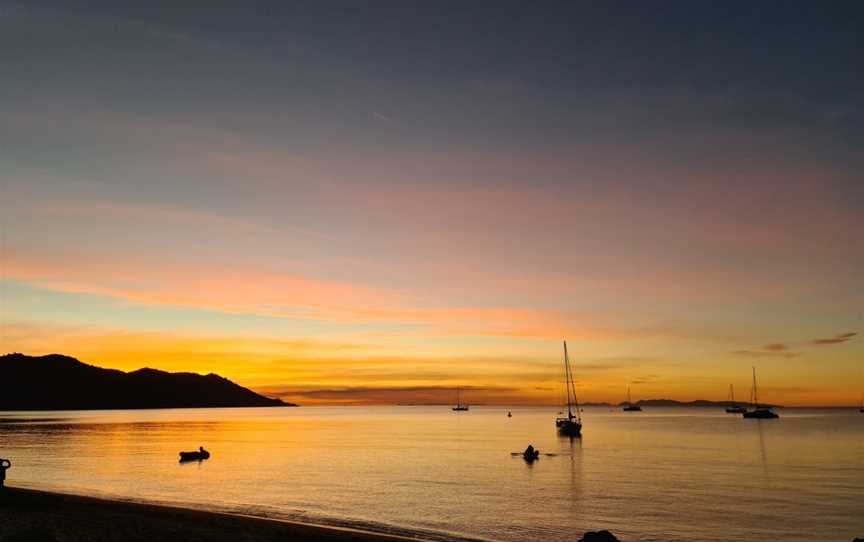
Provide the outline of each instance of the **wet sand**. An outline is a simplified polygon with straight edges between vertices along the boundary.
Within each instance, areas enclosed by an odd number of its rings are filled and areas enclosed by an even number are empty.
[[[0,489],[0,542],[155,542],[159,541],[228,542],[258,541],[339,542],[396,542],[415,541],[420,539],[402,537],[334,527],[329,527],[279,520],[155,505],[134,503],[8,487]]]

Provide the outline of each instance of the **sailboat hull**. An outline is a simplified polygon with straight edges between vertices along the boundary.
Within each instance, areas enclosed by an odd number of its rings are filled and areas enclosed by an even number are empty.
[[[626,406],[621,409],[624,411],[630,412],[637,411],[642,411],[642,408],[639,406],[634,406]]]
[[[559,433],[570,436],[577,436],[581,435],[582,424],[578,422],[565,419],[556,419],[556,425]]]
[[[779,415],[774,412],[770,410],[764,409],[755,409],[743,413],[743,418],[756,419],[774,419],[779,418]]]

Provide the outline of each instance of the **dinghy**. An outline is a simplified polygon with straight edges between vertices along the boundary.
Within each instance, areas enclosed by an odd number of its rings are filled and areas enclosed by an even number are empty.
[[[190,452],[183,451],[179,452],[180,460],[181,462],[190,461],[199,461],[209,459],[210,453],[201,446],[198,451],[188,451]]]

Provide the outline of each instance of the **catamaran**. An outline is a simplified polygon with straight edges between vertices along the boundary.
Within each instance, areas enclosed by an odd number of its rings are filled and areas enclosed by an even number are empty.
[[[461,399],[460,388],[457,388],[456,393],[457,391],[457,401],[456,405],[452,407],[452,411],[469,411],[469,404],[462,404]]]
[[[729,389],[729,402],[732,404],[724,410],[728,413],[742,414],[746,412],[746,407],[736,404],[734,397],[734,389],[732,384],[730,384]]]
[[[625,411],[640,411],[642,410],[641,406],[633,404],[631,400],[631,393],[630,388],[628,385],[627,397],[627,401],[625,405],[622,410]]]
[[[775,419],[780,417],[769,407],[760,405],[758,401],[757,385],[755,367],[753,367],[753,381],[751,393],[752,403],[752,408],[742,413],[744,418],[765,419]]]
[[[557,417],[555,423],[558,430],[561,434],[572,436],[581,436],[582,423],[579,405],[575,390],[575,385],[572,371],[569,360],[566,341],[564,341],[564,365],[565,379],[564,384],[567,397],[567,417]]]

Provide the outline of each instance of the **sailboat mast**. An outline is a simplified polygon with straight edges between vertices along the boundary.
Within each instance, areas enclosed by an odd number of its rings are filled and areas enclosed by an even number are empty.
[[[578,400],[575,389],[575,381],[573,377],[572,369],[569,363],[569,356],[568,358],[568,368],[570,368],[570,381],[570,386],[573,398],[573,404],[576,411],[575,415],[577,422],[581,423],[581,417],[579,405]]]
[[[755,371],[755,367],[752,367],[753,383],[752,396],[753,394],[753,405],[754,409],[758,407],[758,397],[756,377]]]
[[[566,340],[563,342],[564,350],[565,388],[567,397],[568,419],[572,418],[571,398],[571,394],[570,385],[571,379],[567,346]]]
[[[578,422],[581,418],[579,411],[579,406],[575,388],[575,384],[572,371],[569,360],[569,356],[567,348],[566,341],[564,341],[564,354],[565,376],[565,386],[567,394],[568,420],[576,419]],[[575,407],[576,413],[574,416],[573,409]]]

